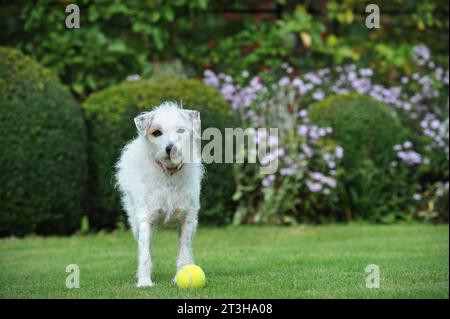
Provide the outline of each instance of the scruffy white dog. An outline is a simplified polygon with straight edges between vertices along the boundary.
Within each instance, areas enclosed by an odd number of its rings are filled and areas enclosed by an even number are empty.
[[[197,214],[200,207],[199,200],[203,170],[199,156],[199,143],[195,136],[198,132],[200,120],[199,111],[185,110],[173,102],[166,102],[151,111],[140,114],[134,120],[139,135],[126,145],[116,166],[117,170],[116,176],[119,189],[122,195],[122,202],[138,245],[137,287],[152,286],[151,271],[152,266],[151,255],[151,243],[156,222],[161,219],[166,223],[174,221],[179,223],[179,252],[177,260],[177,270],[185,265],[194,263],[192,253],[191,242],[197,226]]]

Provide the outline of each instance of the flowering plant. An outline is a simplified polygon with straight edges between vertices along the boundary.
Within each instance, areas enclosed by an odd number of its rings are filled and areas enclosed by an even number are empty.
[[[248,165],[238,166],[238,189],[234,199],[240,201],[240,208],[234,217],[236,222],[257,222],[273,219],[277,222],[293,222],[306,219],[319,220],[334,210],[348,211],[348,207],[338,206],[340,197],[336,191],[343,177],[350,173],[343,170],[341,164],[346,150],[333,137],[333,127],[319,127],[311,121],[308,111],[310,104],[332,95],[343,95],[353,92],[368,96],[389,106],[390,111],[409,131],[408,138],[392,147],[397,157],[392,159],[389,167],[383,168],[383,177],[397,183],[397,187],[404,198],[386,206],[385,211],[391,210],[394,205],[409,212],[419,211],[421,202],[418,198],[436,185],[448,185],[449,128],[448,111],[448,90],[449,72],[433,63],[429,49],[421,45],[414,47],[412,64],[415,68],[411,75],[399,77],[395,85],[388,86],[375,82],[373,69],[348,65],[326,68],[301,75],[286,63],[281,66],[281,75],[276,83],[267,83],[259,76],[250,77],[247,71],[242,74],[247,84],[242,85],[226,74],[216,74],[210,70],[204,71],[204,83],[217,88],[229,103],[244,127],[278,127],[280,149],[268,156],[278,156],[280,165],[277,173],[265,176],[259,174]],[[401,212],[397,212],[384,220],[396,219]],[[398,184],[399,178],[404,181],[402,185]],[[436,188],[445,191],[445,187]]]
[[[343,156],[344,149],[328,137],[332,131],[332,127],[320,127],[311,123],[308,115],[307,104],[300,103],[300,95],[296,94],[297,87],[283,83],[288,80],[284,78],[279,84],[271,87],[264,85],[260,77],[253,77],[247,86],[242,87],[234,83],[229,75],[221,74],[217,76],[209,69],[205,73],[205,83],[217,87],[226,100],[230,101],[231,105],[244,127],[261,128],[278,128],[278,136],[256,136],[254,141],[258,144],[265,137],[270,142],[276,142],[280,147],[262,157],[260,164],[264,165],[272,158],[276,156],[279,160],[279,169],[276,174],[262,175],[257,172],[256,165],[245,164],[239,167],[237,175],[238,185],[234,199],[242,201],[246,196],[249,200],[246,206],[241,204],[233,220],[237,223],[244,221],[249,222],[264,222],[270,219],[277,219],[276,222],[292,222],[297,219],[295,212],[299,210],[299,206],[310,205],[314,202],[332,198],[333,189],[336,187],[337,163]],[[279,210],[292,212],[290,214],[279,214]],[[310,201],[305,199],[310,197]]]

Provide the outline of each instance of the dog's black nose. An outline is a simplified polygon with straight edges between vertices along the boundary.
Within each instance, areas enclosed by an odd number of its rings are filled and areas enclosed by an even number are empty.
[[[170,144],[166,146],[165,151],[166,149],[166,154],[170,156],[171,151],[173,148],[173,144]]]

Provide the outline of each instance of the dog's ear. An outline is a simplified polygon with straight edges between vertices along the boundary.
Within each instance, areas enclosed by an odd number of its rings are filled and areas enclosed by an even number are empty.
[[[143,112],[134,118],[134,121],[137,129],[140,134],[145,133],[150,128],[153,116],[153,113],[151,112]]]
[[[200,113],[199,111],[191,110],[183,110],[188,117],[193,121],[198,120],[200,120]]]

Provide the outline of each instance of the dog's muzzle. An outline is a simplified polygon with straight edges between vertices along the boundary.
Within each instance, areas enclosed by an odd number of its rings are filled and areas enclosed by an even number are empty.
[[[181,170],[184,165],[184,162],[181,162],[178,166],[174,167],[168,167],[163,164],[163,163],[158,160],[155,160],[156,164],[162,168],[163,170],[167,172],[171,175],[175,174],[176,173]]]

